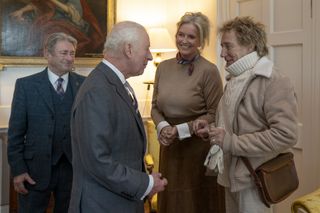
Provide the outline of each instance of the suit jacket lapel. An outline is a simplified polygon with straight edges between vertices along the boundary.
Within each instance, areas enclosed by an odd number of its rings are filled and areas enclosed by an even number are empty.
[[[145,144],[147,140],[145,131],[143,121],[140,113],[138,110],[138,113],[135,113],[136,119],[139,125],[140,129],[140,130],[142,133],[144,140]]]
[[[116,87],[116,90],[119,95],[126,103],[130,109],[131,112],[134,116],[139,127],[141,133],[143,136],[145,142],[146,140],[146,138],[143,124],[142,119],[139,112],[137,114],[132,104],[132,101],[129,96],[125,88],[122,84],[120,80],[113,72],[108,66],[101,62],[98,66],[106,75],[106,76],[108,79],[108,81]],[[107,72],[106,70],[107,68]]]
[[[70,86],[71,84],[73,94],[77,94],[78,89],[80,88],[81,84],[79,81],[79,80],[75,74],[71,72],[69,72],[69,76]]]
[[[38,90],[40,95],[43,99],[44,101],[47,105],[49,109],[53,112],[54,112],[52,96],[50,95],[51,93],[51,85],[48,78],[47,69],[43,70],[45,71],[42,71],[37,83],[36,86]]]
[[[123,85],[114,85],[116,86],[116,90],[121,97],[126,102],[129,107],[131,112],[134,116],[139,127],[140,131],[144,138],[144,141],[146,141],[146,138],[143,124],[141,116],[139,110],[137,113],[133,106],[132,101]]]

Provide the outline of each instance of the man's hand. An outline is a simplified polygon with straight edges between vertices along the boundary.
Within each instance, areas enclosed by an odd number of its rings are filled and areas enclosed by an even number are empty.
[[[16,176],[13,178],[13,182],[15,191],[21,194],[27,194],[28,192],[29,191],[25,188],[24,183],[25,181],[29,183],[30,184],[34,185],[36,182],[30,177],[28,173],[23,173],[23,174]]]
[[[207,121],[205,120],[195,120],[193,123],[193,130],[194,134],[198,136],[199,137],[201,137],[204,141],[208,141],[209,139],[209,125]]]
[[[154,182],[153,188],[152,189],[148,195],[149,198],[152,198],[153,195],[159,192],[164,191],[165,187],[166,186],[168,182],[166,178],[161,178],[161,173],[153,173],[150,175],[152,175]]]
[[[216,127],[218,128],[211,126],[210,125],[209,132],[210,143],[211,145],[215,144],[220,145],[218,146],[223,147],[223,144],[224,138],[226,134],[226,133],[225,129],[224,129],[220,127]]]

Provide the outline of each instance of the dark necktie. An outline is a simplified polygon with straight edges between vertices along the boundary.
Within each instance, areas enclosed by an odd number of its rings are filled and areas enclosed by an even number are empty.
[[[60,77],[60,79],[59,77],[57,81],[58,83],[57,84],[56,91],[58,95],[62,98],[63,97],[65,92],[63,88],[62,83],[64,80],[64,79]]]
[[[133,89],[127,81],[124,84],[125,87],[130,98],[132,102],[132,104],[137,114],[138,112],[138,105]]]

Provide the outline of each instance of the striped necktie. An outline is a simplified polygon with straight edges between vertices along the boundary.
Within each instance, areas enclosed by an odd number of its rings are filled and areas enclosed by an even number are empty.
[[[124,84],[125,87],[130,98],[132,102],[132,104],[136,112],[137,114],[138,112],[138,105],[137,100],[134,93],[133,89],[127,81]]]
[[[56,90],[57,93],[62,99],[65,93],[64,89],[63,88],[62,84],[64,80],[63,78],[59,77],[57,81],[57,85]]]

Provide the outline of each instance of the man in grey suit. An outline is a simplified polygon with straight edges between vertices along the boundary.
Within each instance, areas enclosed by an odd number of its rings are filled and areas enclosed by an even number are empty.
[[[132,76],[141,75],[152,56],[149,49],[150,44],[148,35],[143,26],[134,22],[125,21],[116,24],[108,36],[104,46],[104,58],[90,74],[81,87],[75,101],[72,112],[71,125],[74,175],[69,212],[74,213],[86,212],[105,213],[144,213],[143,200],[146,196],[150,197],[160,191],[164,190],[167,180],[161,177],[161,173],[154,173],[150,175],[146,173],[143,159],[146,149],[146,138],[142,120],[137,107],[137,101],[133,91],[126,79]]]
[[[44,55],[48,62],[47,68],[39,73],[19,79],[16,82],[9,124],[8,137],[8,160],[13,178],[14,189],[18,192],[18,205],[19,213],[44,213],[48,205],[51,193],[53,194],[55,202],[54,213],[67,213],[69,204],[72,181],[72,168],[71,163],[72,157],[70,131],[70,118],[73,101],[78,89],[84,80],[84,77],[72,72],[74,64],[77,41],[72,37],[63,33],[55,33],[48,36],[44,48]]]

